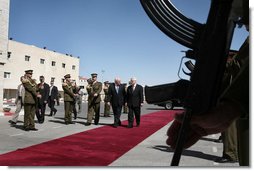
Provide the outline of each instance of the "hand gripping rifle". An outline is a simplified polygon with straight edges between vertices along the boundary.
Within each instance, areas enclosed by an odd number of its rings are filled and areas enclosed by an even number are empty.
[[[195,59],[195,66],[191,74],[190,80],[184,100],[184,119],[180,130],[178,134],[177,142],[172,161],[171,162],[171,166],[178,166],[181,156],[186,135],[188,134],[189,125],[192,115],[201,115],[216,105],[220,94],[220,90],[222,79],[226,65],[226,61],[231,43],[236,20],[238,19],[232,17],[231,11],[233,2],[233,0],[211,0],[211,4],[209,13],[206,24],[201,24],[186,17],[177,10],[169,0],[140,0],[144,9],[152,21],[168,36],[177,42],[191,49],[193,53],[190,58]]]

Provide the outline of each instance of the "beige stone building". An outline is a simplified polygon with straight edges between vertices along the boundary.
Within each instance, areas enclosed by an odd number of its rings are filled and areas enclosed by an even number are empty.
[[[25,44],[11,40],[9,40],[8,53],[7,61],[4,67],[4,77],[3,82],[4,94],[4,98],[9,99],[15,97],[17,87],[20,83],[20,78],[24,73],[25,70],[32,69],[33,71],[33,78],[37,80],[37,83],[39,83],[39,78],[42,74],[45,78],[45,82],[49,84],[52,79],[56,85],[60,91],[62,91],[62,85],[63,79],[65,74],[71,74],[72,79],[76,80],[77,84],[79,81],[79,63],[80,61],[78,57],[74,57],[67,54],[63,54],[49,50],[45,48],[41,48],[31,45]]]

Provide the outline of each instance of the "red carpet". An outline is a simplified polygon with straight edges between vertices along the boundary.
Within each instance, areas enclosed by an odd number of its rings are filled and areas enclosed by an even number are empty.
[[[126,128],[127,124],[127,120],[121,123],[126,126],[115,128],[109,126],[105,126],[90,130],[53,140],[47,142],[21,149],[1,155],[0,156],[0,165],[3,166],[107,166],[128,151],[171,121],[175,112],[171,111],[160,111],[141,116],[141,123],[140,127],[135,127],[131,129]]]

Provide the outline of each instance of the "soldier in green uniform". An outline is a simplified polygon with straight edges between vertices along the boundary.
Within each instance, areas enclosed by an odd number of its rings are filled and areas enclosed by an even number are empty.
[[[97,125],[98,125],[100,116],[100,104],[101,100],[100,93],[102,90],[102,83],[97,81],[97,75],[98,74],[95,73],[91,74],[92,78],[92,83],[87,85],[88,99],[88,106],[87,123],[84,125],[88,126],[91,125],[94,114],[95,112],[95,117],[94,124]]]
[[[105,97],[104,98],[104,117],[110,117],[110,106],[109,101],[110,103],[109,98],[108,90],[109,86],[109,81],[105,81],[104,84],[104,89],[103,87]]]
[[[24,130],[26,131],[33,130],[31,131],[35,131],[39,130],[35,128],[34,118],[35,116],[37,101],[37,97],[41,99],[41,95],[37,94],[37,85],[35,81],[35,80],[32,79],[33,70],[26,70],[25,73],[24,80],[23,78],[22,83],[25,89],[24,106]]]
[[[75,124],[72,121],[72,115],[73,107],[75,96],[77,96],[77,95],[73,93],[73,89],[71,81],[70,77],[71,78],[70,74],[68,74],[64,76],[65,80],[65,81],[62,85],[62,87],[64,91],[64,101],[65,117],[65,124]]]

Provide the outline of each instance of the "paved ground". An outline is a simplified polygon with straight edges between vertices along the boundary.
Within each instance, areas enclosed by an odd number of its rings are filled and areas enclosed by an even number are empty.
[[[79,114],[75,125],[65,125],[63,118],[63,104],[56,106],[58,110],[57,114],[53,117],[46,116],[45,124],[40,124],[36,123],[36,127],[40,130],[36,132],[26,132],[22,130],[23,120],[23,116],[20,116],[20,121],[16,127],[11,127],[7,121],[12,117],[8,116],[0,116],[0,154],[37,144],[54,139],[95,128],[107,124],[113,123],[113,116],[109,117],[100,117],[100,125],[83,126],[86,120],[87,106],[85,102],[83,105],[82,113]],[[154,166],[158,167],[165,166],[169,166],[174,152],[165,144],[166,136],[166,131],[171,123],[162,128],[139,144],[109,165],[112,166]],[[239,166],[238,163],[218,163],[214,162],[217,158],[221,156],[222,150],[222,143],[217,143],[213,141],[219,138],[219,134],[218,134],[205,137],[192,147],[184,151],[181,159],[180,166],[184,166],[221,167],[228,167]],[[146,105],[142,109],[142,113],[145,114],[158,111],[159,110],[164,110],[163,108],[152,105]],[[127,114],[122,114],[122,120],[127,120]],[[47,109],[46,114],[50,113]],[[103,111],[103,106],[100,110]]]

